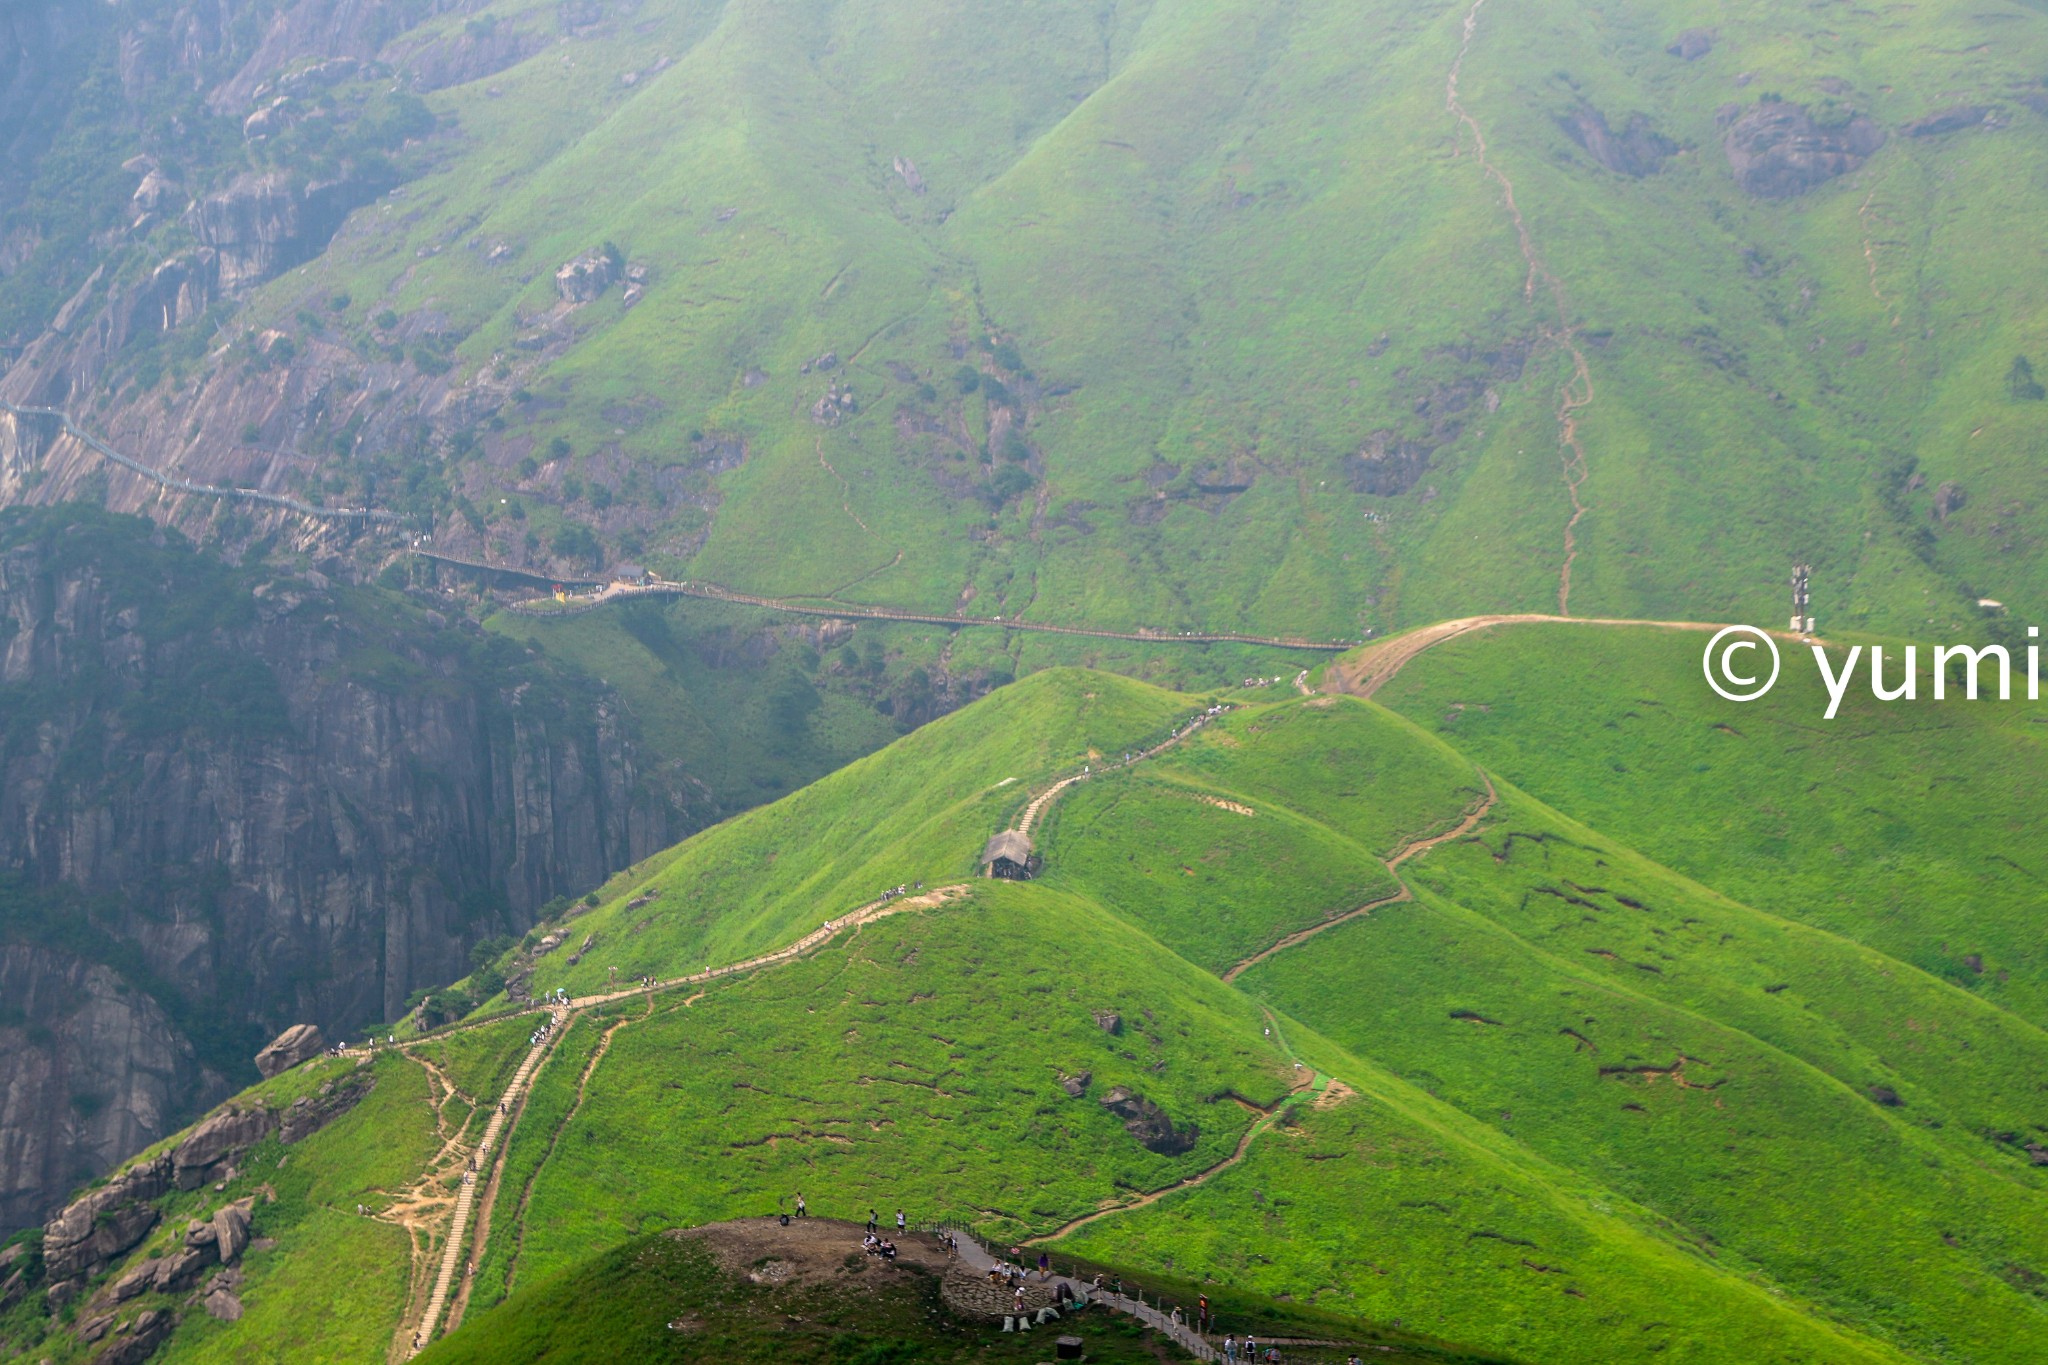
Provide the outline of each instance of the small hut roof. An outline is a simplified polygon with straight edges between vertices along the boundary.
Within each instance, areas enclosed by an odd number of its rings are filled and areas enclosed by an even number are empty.
[[[989,865],[999,859],[1007,859],[1020,865],[1028,861],[1034,849],[1029,836],[1018,830],[1007,830],[994,835],[986,844],[981,860],[983,866]]]

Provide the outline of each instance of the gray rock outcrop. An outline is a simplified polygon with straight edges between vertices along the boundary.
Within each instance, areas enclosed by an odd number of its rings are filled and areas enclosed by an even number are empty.
[[[1697,61],[1711,52],[1714,45],[1714,36],[1711,30],[1703,28],[1690,28],[1679,33],[1664,51],[1687,62]]]
[[[1179,1129],[1157,1104],[1120,1085],[1103,1094],[1098,1103],[1125,1122],[1125,1130],[1149,1150],[1162,1155],[1180,1155],[1192,1149],[1199,1136],[1198,1126],[1191,1124]]]
[[[186,217],[196,239],[215,253],[215,286],[222,292],[233,292],[258,284],[323,252],[350,212],[375,198],[386,186],[381,182],[354,176],[312,182],[281,172],[241,175],[226,188],[199,201]]]
[[[60,947],[15,943],[0,945],[0,999],[19,1015],[0,1027],[0,1217],[8,1230],[47,1216],[75,1181],[79,1169],[104,1170],[175,1128],[195,1109],[220,1100],[230,1088],[222,1074],[205,1065],[160,1002],[133,987],[110,967],[88,961]]]
[[[325,1038],[317,1024],[301,1023],[288,1028],[255,1054],[254,1063],[259,1072],[266,1080],[322,1052],[326,1046]]]
[[[1600,165],[1613,172],[1635,178],[1655,173],[1678,149],[1678,144],[1656,132],[1646,117],[1640,113],[1632,114],[1619,132],[1610,129],[1604,115],[1589,106],[1580,105],[1568,114],[1558,117],[1559,126]]]
[[[463,975],[470,943],[489,934],[522,931],[551,896],[585,888],[670,841],[674,807],[641,782],[615,703],[602,691],[577,692],[522,663],[476,671],[462,656],[476,644],[422,625],[410,636],[357,621],[316,581],[231,586],[167,545],[142,574],[211,624],[193,633],[160,630],[165,605],[96,565],[91,533],[70,522],[0,551],[0,680],[22,704],[0,786],[0,859],[37,895],[93,897],[93,934],[153,972],[145,990],[113,968],[53,946],[0,945],[0,996],[27,1016],[0,1026],[0,1221],[10,1228],[49,1218],[84,1170],[101,1170],[172,1131],[228,1092],[229,1070],[288,1024],[313,1023],[329,1035],[402,1014],[411,993]],[[175,1020],[187,1008],[249,1040],[209,1065]],[[367,647],[404,660],[413,682],[393,687],[353,672],[347,660]],[[278,1120],[293,1135],[316,1127],[334,1097],[310,1097]],[[213,1163],[189,1142],[177,1164],[189,1189]],[[154,529],[125,521],[114,534],[147,543]]]
[[[1860,168],[1887,140],[1884,131],[1866,115],[1852,115],[1838,126],[1818,126],[1805,106],[1786,101],[1765,100],[1734,118],[1724,136],[1724,150],[1737,183],[1745,192],[1762,199],[1789,198],[1804,194],[1829,180]]]
[[[1934,112],[1906,124],[1900,129],[1905,135],[1918,138],[1938,136],[1983,125],[1990,110],[1983,105],[1957,105]]]
[[[122,1324],[101,1351],[92,1358],[93,1365],[138,1365],[149,1358],[168,1337],[177,1325],[177,1317],[169,1311],[150,1309],[140,1313],[130,1322]]]
[[[565,303],[578,304],[590,302],[601,296],[617,276],[613,261],[603,254],[590,254],[573,259],[559,268],[554,276],[558,295]]]

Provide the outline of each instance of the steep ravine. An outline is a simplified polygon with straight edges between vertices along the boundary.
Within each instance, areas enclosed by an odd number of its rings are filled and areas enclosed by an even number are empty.
[[[0,514],[0,946],[0,1223],[11,1229],[48,1214],[72,1188],[253,1077],[249,1054],[285,1025],[312,1021],[332,1035],[401,1013],[411,993],[464,975],[473,943],[530,926],[539,907],[673,841],[685,823],[681,797],[644,778],[617,698],[465,623],[446,623],[392,595],[299,573],[228,570],[143,521],[67,509]]]

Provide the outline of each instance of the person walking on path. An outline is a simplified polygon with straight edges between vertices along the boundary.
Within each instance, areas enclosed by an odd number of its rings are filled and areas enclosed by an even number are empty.
[[[1038,1259],[1038,1268],[1041,1281],[1050,1279],[1049,1254],[1042,1250]]]
[[[1257,1360],[1257,1343],[1254,1333],[1247,1332],[1243,1345],[1245,1359],[1249,1362]]]
[[[896,1226],[900,1238],[906,1233],[906,1220],[904,1210],[899,1206],[895,1215]]]
[[[807,1207],[805,1199],[800,1190],[795,1197],[795,1203],[796,1217],[801,1218],[807,1217]]]
[[[1227,1336],[1224,1345],[1224,1360],[1234,1363],[1239,1360],[1238,1346],[1234,1336]]]
[[[867,1233],[871,1235],[875,1234],[878,1230],[878,1211],[871,1207],[870,1216],[867,1222],[866,1229]]]

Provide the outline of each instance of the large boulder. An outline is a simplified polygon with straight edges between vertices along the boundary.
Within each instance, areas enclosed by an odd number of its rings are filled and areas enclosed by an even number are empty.
[[[318,1025],[302,1023],[287,1028],[255,1055],[254,1062],[260,1074],[268,1079],[324,1051],[327,1044]]]
[[[219,1259],[223,1265],[234,1265],[249,1242],[253,1199],[245,1199],[224,1206],[215,1212],[211,1221]]]
[[[176,1327],[177,1319],[171,1312],[151,1309],[144,1311],[122,1328],[92,1360],[93,1365],[138,1365],[150,1357]]]
[[[1703,28],[1692,28],[1680,32],[1664,51],[1687,62],[1696,61],[1710,53],[1714,45],[1714,35],[1711,30]]]
[[[272,1112],[262,1109],[243,1111],[228,1109],[202,1122],[172,1153],[173,1183],[180,1190],[196,1189],[213,1178],[214,1169],[227,1158],[255,1144],[271,1131],[278,1121]]]
[[[559,297],[566,303],[579,304],[590,302],[601,296],[616,277],[615,263],[608,255],[593,254],[576,258],[559,268],[554,278]]]
[[[152,1287],[156,1292],[171,1293],[181,1292],[194,1284],[203,1270],[216,1263],[215,1247],[210,1243],[198,1248],[189,1247],[161,1259],[152,1280]]]
[[[1782,100],[1764,100],[1735,118],[1724,136],[1724,149],[1736,181],[1748,193],[1758,198],[1779,199],[1801,195],[1833,178],[1857,170],[1887,140],[1884,131],[1868,117],[1859,114],[1825,127],[1817,124],[1805,106]]]
[[[1162,1155],[1180,1155],[1192,1149],[1199,1135],[1198,1127],[1192,1124],[1177,1130],[1169,1116],[1155,1103],[1121,1086],[1116,1086],[1102,1096],[1099,1102],[1108,1110],[1123,1120],[1126,1131],[1149,1150]]]
[[[133,1168],[69,1204],[45,1226],[43,1248],[46,1277],[54,1284],[90,1275],[137,1244],[157,1222],[158,1212],[150,1202],[170,1187],[170,1162],[162,1157]]]
[[[134,1265],[115,1281],[110,1291],[113,1301],[118,1304],[139,1295],[152,1287],[160,1265],[159,1258],[145,1258]]]

